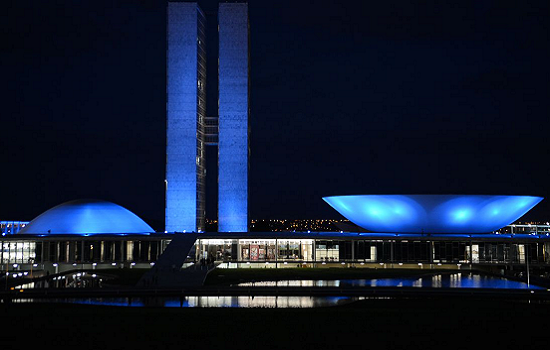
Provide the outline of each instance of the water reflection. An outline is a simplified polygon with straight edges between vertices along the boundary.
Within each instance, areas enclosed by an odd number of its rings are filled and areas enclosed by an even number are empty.
[[[339,287],[341,280],[280,280],[278,281],[272,281],[250,282],[246,282],[237,284],[237,286],[244,287],[300,287]]]
[[[477,288],[500,289],[545,289],[535,285],[528,285],[522,282],[505,279],[505,278],[466,273],[455,273],[453,274],[442,274],[425,277],[388,278],[372,279],[319,280],[292,280],[270,281],[238,283],[238,286],[247,287],[353,287],[390,287],[443,288]]]
[[[15,303],[32,303],[36,302],[45,303],[49,302],[131,307],[173,307],[206,308],[312,308],[341,305],[369,298],[390,298],[384,297],[302,296],[183,296],[177,297],[149,297],[131,298],[127,297],[89,298],[32,299],[16,298],[11,301]],[[324,280],[293,280],[250,282],[237,284],[237,286],[250,288],[259,287],[350,287],[403,287],[426,288],[467,288],[512,289],[545,289],[541,287],[503,278],[469,273],[454,273],[452,274],[439,274],[430,276],[399,278]]]
[[[96,298],[78,299],[74,298],[50,299],[14,299],[13,303],[41,303],[45,302],[113,306],[136,307],[167,307],[214,308],[315,308],[341,305],[360,300],[364,300],[364,297],[344,297],[340,296],[328,297],[288,296],[192,296],[183,297],[179,298],[129,298],[125,297],[115,298]]]

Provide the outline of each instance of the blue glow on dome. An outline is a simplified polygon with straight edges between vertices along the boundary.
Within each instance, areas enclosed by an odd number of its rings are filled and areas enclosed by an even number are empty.
[[[323,198],[327,203],[352,222],[367,230],[375,232],[408,233],[486,233],[495,231],[515,221],[540,202],[544,198],[532,196],[452,195],[351,195],[349,196],[332,196]]]
[[[104,200],[75,200],[64,203],[54,207],[41,214],[33,220],[18,233],[21,234],[36,234],[40,235],[57,234],[91,235],[98,234],[147,234],[155,232],[151,227],[135,214],[119,205]]]

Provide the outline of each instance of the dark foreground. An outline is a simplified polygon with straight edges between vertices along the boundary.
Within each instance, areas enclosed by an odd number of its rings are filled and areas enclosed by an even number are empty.
[[[481,300],[470,298],[449,298],[445,299],[395,300],[368,300],[337,307],[310,309],[248,309],[138,308],[58,304],[0,304],[0,335],[2,347],[6,349],[54,348],[92,349],[118,348],[145,349],[409,349],[451,348],[456,349],[523,349],[533,347],[546,347],[550,338],[547,323],[550,318],[550,305],[521,302]]]

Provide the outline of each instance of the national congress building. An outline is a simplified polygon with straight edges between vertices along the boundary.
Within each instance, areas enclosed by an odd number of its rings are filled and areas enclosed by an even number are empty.
[[[9,278],[19,278],[29,271],[55,272],[77,268],[151,266],[177,239],[185,239],[187,245],[180,249],[180,266],[211,257],[225,267],[311,267],[334,266],[361,267],[438,266],[459,268],[463,264],[522,270],[525,263],[546,271],[550,263],[550,224],[519,227],[512,224],[544,198],[533,196],[440,195],[361,195],[324,197],[327,203],[357,226],[349,230],[334,232],[248,232],[249,96],[249,32],[247,3],[220,3],[216,23],[207,23],[205,14],[196,3],[170,2],[167,8],[167,124],[165,231],[157,232],[135,214],[116,204],[100,200],[73,200],[47,210],[30,222],[1,221],[0,266]],[[207,146],[218,149],[218,232],[198,233],[205,230],[205,150]],[[218,60],[217,97],[206,94],[207,60]],[[207,112],[206,102],[210,99],[218,100],[216,113]],[[207,57],[207,44],[217,45],[218,57]],[[205,36],[209,25],[217,25],[218,38]]]

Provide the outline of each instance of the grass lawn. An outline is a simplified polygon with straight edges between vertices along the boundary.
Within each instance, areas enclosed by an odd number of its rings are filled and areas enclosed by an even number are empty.
[[[149,269],[135,268],[130,269],[127,268],[123,269],[101,269],[95,270],[99,273],[107,274],[110,278],[106,280],[104,284],[108,285],[119,286],[123,286],[128,287],[136,285],[140,279]]]

